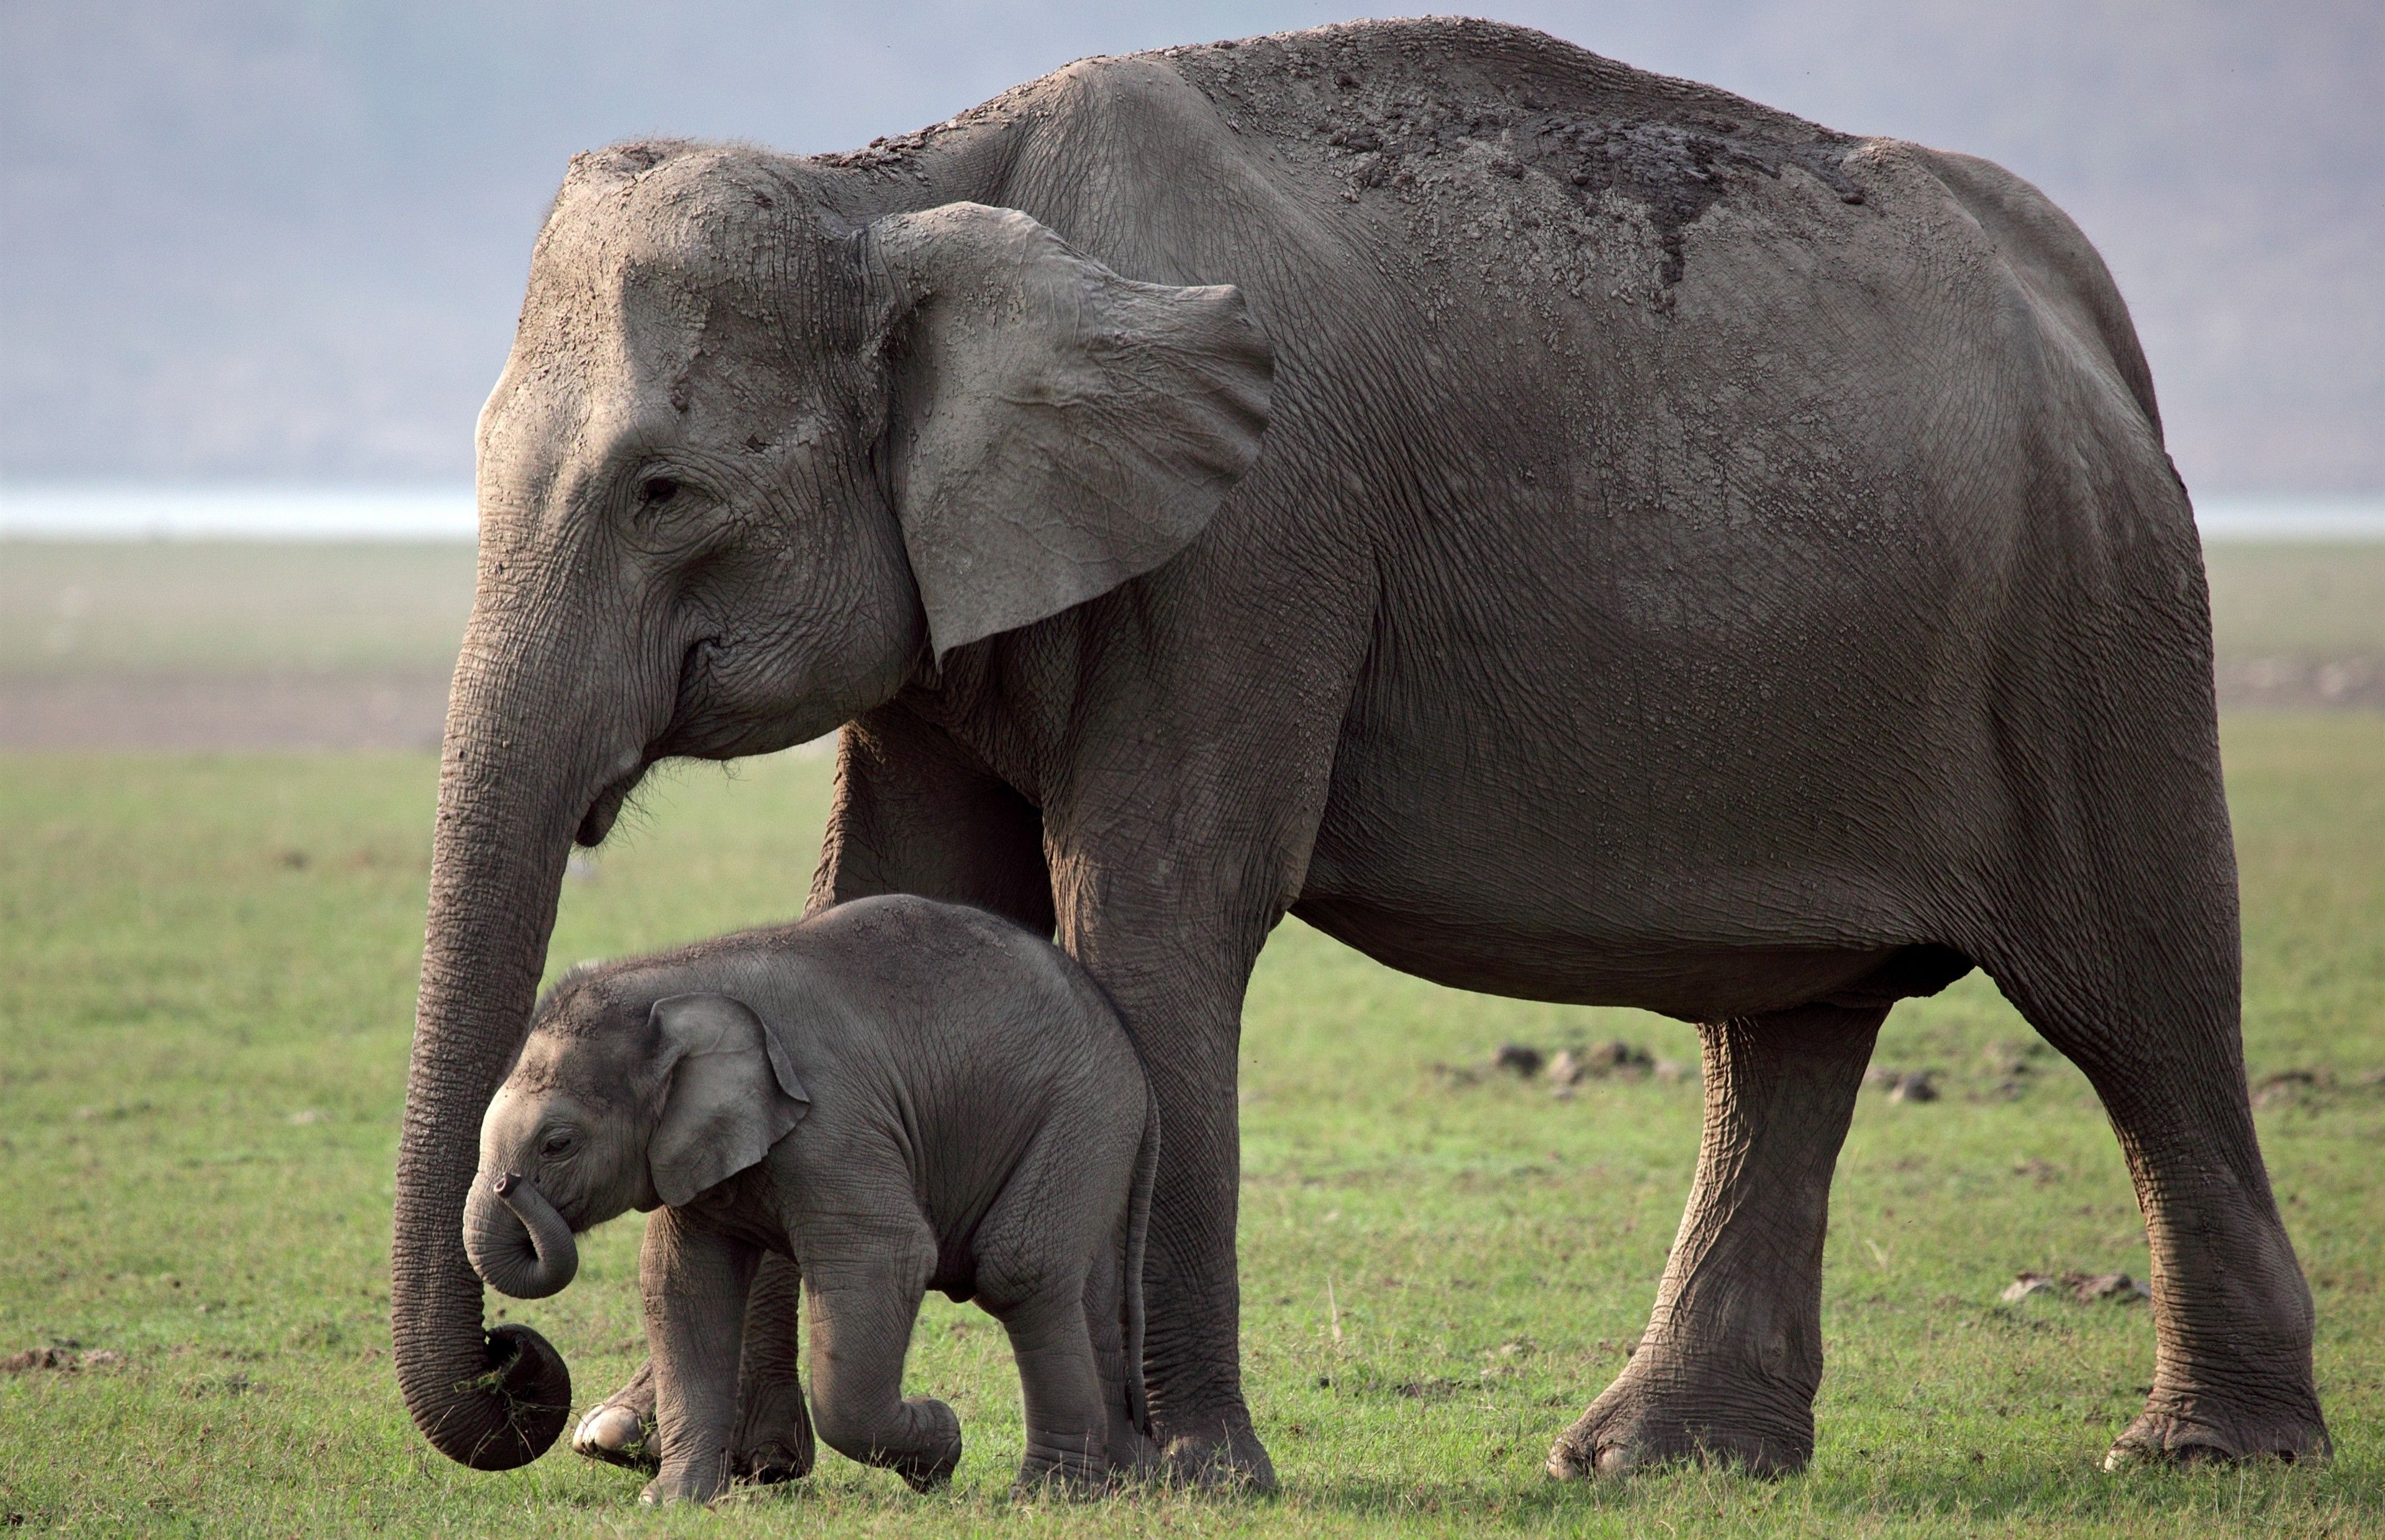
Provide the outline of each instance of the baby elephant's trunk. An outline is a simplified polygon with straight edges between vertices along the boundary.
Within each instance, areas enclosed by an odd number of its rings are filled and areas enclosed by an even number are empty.
[[[568,1225],[530,1181],[511,1173],[476,1182],[467,1201],[463,1236],[472,1265],[485,1284],[504,1294],[519,1298],[543,1298],[558,1292],[573,1281],[578,1262],[575,1240]]]

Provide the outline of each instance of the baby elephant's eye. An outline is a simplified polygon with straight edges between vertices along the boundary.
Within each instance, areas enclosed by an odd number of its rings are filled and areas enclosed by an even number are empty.
[[[576,1145],[577,1139],[575,1135],[565,1129],[547,1134],[542,1143],[542,1152],[550,1157],[558,1157],[569,1153]]]

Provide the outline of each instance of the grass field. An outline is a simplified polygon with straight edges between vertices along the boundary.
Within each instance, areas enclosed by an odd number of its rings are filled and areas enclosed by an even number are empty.
[[[930,1303],[909,1379],[961,1410],[970,1449],[951,1491],[925,1497],[826,1452],[811,1480],[697,1514],[642,1514],[634,1477],[556,1454],[518,1473],[475,1475],[434,1454],[406,1422],[387,1361],[387,1223],[436,768],[431,754],[0,756],[0,1353],[53,1346],[122,1361],[0,1374],[0,1514],[75,1533],[529,1534],[634,1533],[1904,1534],[2385,1534],[2385,714],[2234,715],[2225,737],[2245,886],[2248,1047],[2266,1149],[2319,1307],[2319,1380],[2341,1454],[2332,1466],[2105,1475],[2096,1462],[2151,1377],[2152,1325],[2143,1306],[1997,1301],[2017,1270],[2145,1273],[2144,1242],[2116,1145],[2085,1086],[1977,978],[1892,1015],[1877,1062],[1938,1072],[1944,1098],[1926,1104],[1864,1099],[1835,1188],[1824,1320],[1829,1360],[1813,1470],[1780,1483],[1692,1472],[1561,1487],[1539,1473],[1548,1442],[1617,1371],[1643,1321],[1692,1172],[1699,1112],[1692,1083],[1596,1081],[1562,1101],[1543,1083],[1457,1074],[1509,1038],[1550,1047],[1619,1037],[1678,1062],[1695,1059],[1691,1029],[1654,1018],[1462,996],[1384,971],[1292,922],[1274,938],[1252,987],[1243,1048],[1245,1352],[1255,1410],[1286,1484],[1280,1497],[1229,1501],[1165,1494],[1080,1507],[1012,1504],[1018,1394],[998,1329],[972,1308]],[[667,777],[623,834],[566,887],[555,967],[784,915],[806,884],[826,805],[828,762],[798,754]],[[582,1405],[612,1388],[638,1359],[634,1215],[591,1236],[573,1288],[515,1310],[564,1350]],[[2308,568],[2270,582],[2272,626],[2365,644],[2385,623],[2311,613]]]

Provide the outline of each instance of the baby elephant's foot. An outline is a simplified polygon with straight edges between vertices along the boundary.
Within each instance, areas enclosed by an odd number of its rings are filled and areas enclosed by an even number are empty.
[[[732,1463],[738,1478],[765,1484],[801,1479],[810,1472],[817,1458],[814,1433],[799,1384],[784,1383],[759,1388],[749,1387],[747,1403],[742,1409]]]
[[[643,1366],[630,1384],[584,1415],[573,1434],[572,1450],[584,1458],[651,1474],[660,1469],[660,1453],[655,1417],[655,1397],[650,1366]]]
[[[915,1491],[927,1492],[946,1483],[959,1463],[963,1451],[960,1420],[951,1407],[940,1400],[924,1397],[905,1402],[918,1437],[912,1447],[884,1459],[885,1465],[902,1477]]]
[[[675,1472],[667,1471],[651,1481],[640,1493],[640,1502],[644,1506],[658,1507],[685,1503],[706,1504],[729,1490],[730,1484],[725,1470],[716,1469],[704,1476],[691,1472]]]

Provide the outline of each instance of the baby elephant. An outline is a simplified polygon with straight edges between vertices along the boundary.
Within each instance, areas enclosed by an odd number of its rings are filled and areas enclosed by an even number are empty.
[[[898,895],[849,902],[800,923],[571,972],[542,1002],[519,1057],[488,1110],[464,1229],[474,1267],[499,1292],[532,1298],[560,1290],[577,1267],[573,1235],[632,1208],[652,1211],[640,1267],[662,1459],[644,1500],[709,1499],[728,1484],[747,1289],[764,1248],[793,1259],[809,1305],[812,1406],[821,1437],[852,1459],[893,1468],[920,1489],[947,1477],[962,1452],[957,1416],[941,1400],[901,1398],[902,1368],[923,1290],[977,1301],[1006,1327],[1021,1377],[1028,1447],[1019,1480],[1091,1487],[1154,1462],[1141,1372],[1143,1251],[1159,1130],[1137,1052],[1101,989],[1056,948],[982,912]]]

